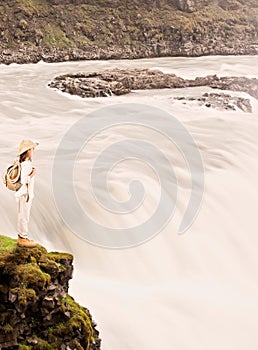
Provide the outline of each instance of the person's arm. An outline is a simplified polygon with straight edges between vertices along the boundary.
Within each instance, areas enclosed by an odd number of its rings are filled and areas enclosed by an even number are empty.
[[[35,168],[32,168],[31,162],[27,161],[25,161],[22,163],[21,178],[21,183],[24,184],[28,184],[33,176],[35,175]]]
[[[32,170],[29,176],[30,176],[31,179],[35,174],[36,172],[36,169],[33,167],[32,166]]]

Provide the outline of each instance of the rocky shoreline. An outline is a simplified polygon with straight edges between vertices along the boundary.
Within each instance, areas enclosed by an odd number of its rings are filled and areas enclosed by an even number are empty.
[[[194,79],[184,79],[173,74],[167,74],[158,70],[142,69],[114,69],[100,72],[84,72],[72,74],[67,74],[55,77],[53,81],[49,83],[49,88],[54,88],[73,95],[77,95],[83,98],[92,97],[106,97],[114,95],[120,95],[127,94],[134,90],[159,89],[170,88],[168,89],[206,86],[210,87],[214,89],[244,92],[257,99],[258,99],[258,79],[252,79],[245,77],[219,77],[216,75],[211,75],[204,77],[198,77]],[[250,101],[248,99],[240,97],[233,97],[229,95],[221,94],[212,94],[209,96],[203,96],[205,105],[211,107],[218,106],[233,110],[235,106],[246,112],[252,112]],[[219,101],[224,99],[224,104]]]
[[[221,46],[217,46],[211,49],[211,48],[200,45],[195,45],[189,42],[189,46],[182,47],[177,50],[164,47],[157,52],[155,47],[131,48],[132,47],[123,48],[113,47],[107,49],[99,48],[90,48],[83,50],[79,48],[75,48],[61,49],[54,46],[51,48],[28,48],[24,47],[16,48],[0,49],[0,64],[9,65],[13,63],[22,64],[37,63],[41,61],[48,63],[89,60],[135,59],[165,57],[197,57],[213,55],[220,55],[224,56],[237,55],[258,55],[258,45],[254,44],[238,43],[233,47]]]

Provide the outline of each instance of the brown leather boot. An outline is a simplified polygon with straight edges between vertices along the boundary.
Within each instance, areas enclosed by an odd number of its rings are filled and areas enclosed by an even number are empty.
[[[19,236],[18,235],[18,239],[17,243],[19,247],[24,247],[31,248],[36,247],[36,243],[32,240],[30,240],[27,238],[23,238]]]

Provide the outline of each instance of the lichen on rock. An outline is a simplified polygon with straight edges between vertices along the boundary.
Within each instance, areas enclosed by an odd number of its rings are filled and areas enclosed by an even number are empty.
[[[84,350],[96,350],[100,349],[99,333],[88,309],[81,306],[68,294],[69,281],[72,277],[73,269],[73,255],[66,253],[48,253],[46,249],[38,244],[36,248],[21,248],[16,245],[16,240],[0,235],[0,349],[37,350]]]

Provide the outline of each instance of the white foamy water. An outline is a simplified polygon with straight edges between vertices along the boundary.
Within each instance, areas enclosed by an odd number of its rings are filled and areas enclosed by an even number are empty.
[[[0,142],[0,167],[2,171],[15,156],[21,139],[30,138],[40,143],[34,158],[37,174],[30,227],[32,237],[49,249],[72,252],[75,257],[75,273],[70,285],[70,293],[82,304],[89,308],[101,334],[103,350],[154,350],[159,349],[194,350],[243,349],[256,350],[258,346],[257,324],[258,312],[258,257],[257,253],[258,165],[257,161],[258,143],[258,102],[252,98],[253,113],[233,112],[223,112],[173,100],[172,96],[199,96],[210,89],[205,87],[188,89],[139,91],[126,96],[85,100],[59,93],[47,87],[47,83],[56,75],[70,72],[102,70],[109,68],[143,67],[158,69],[188,78],[210,74],[258,77],[257,57],[229,57],[220,57],[147,59],[130,61],[96,61],[50,64],[0,66],[1,135]],[[150,130],[144,131],[140,128],[119,126],[100,132],[82,152],[75,174],[75,186],[84,210],[109,227],[129,227],[147,219],[153,212],[159,196],[158,180],[152,169],[139,161],[127,160],[116,166],[109,180],[109,190],[111,195],[119,201],[128,200],[128,186],[132,178],[141,179],[145,187],[146,195],[137,212],[117,217],[98,206],[90,192],[88,176],[92,165],[102,149],[118,140],[129,138],[144,138],[160,149],[171,162],[177,176],[179,195],[175,216],[159,234],[144,244],[133,248],[117,250],[104,249],[90,244],[81,239],[66,227],[55,205],[52,187],[52,169],[54,155],[63,136],[77,120],[104,106],[116,104],[139,103],[160,108],[178,118],[194,138],[202,157],[205,170],[205,190],[201,209],[194,223],[184,235],[178,235],[177,230],[189,197],[190,186],[188,170],[180,153],[168,140]],[[1,186],[1,217],[0,232],[14,238],[16,234],[16,205],[13,194]],[[69,199],[64,187],[64,200],[69,208]],[[235,95],[249,96],[243,93],[231,93]]]

